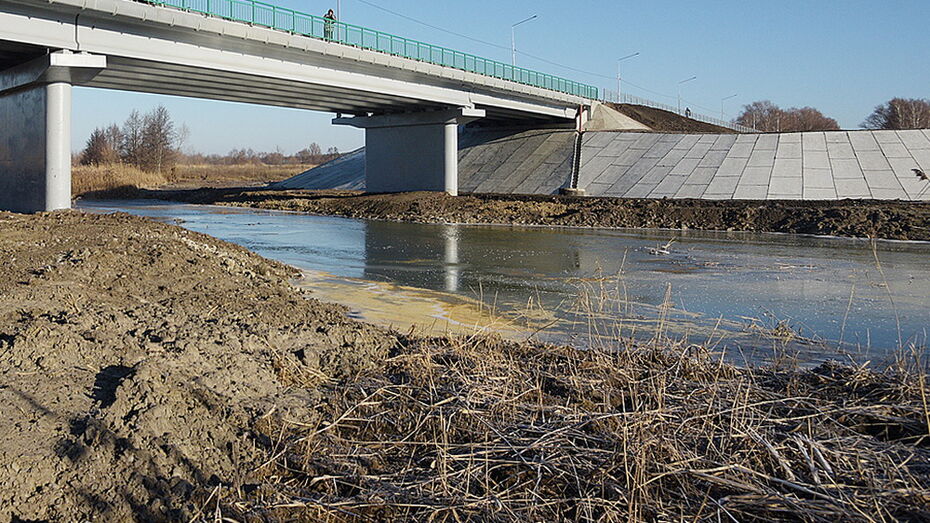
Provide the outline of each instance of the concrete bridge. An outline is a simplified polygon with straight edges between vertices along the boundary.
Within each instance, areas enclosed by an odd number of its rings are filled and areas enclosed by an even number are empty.
[[[0,209],[29,212],[70,207],[71,90],[74,85],[296,108],[338,113],[334,123],[366,129],[366,169],[368,190],[444,190],[455,195],[458,189],[458,126],[475,120],[532,126],[572,125],[573,121],[585,119],[598,90],[587,85],[463,53],[250,0],[171,0],[143,2],[128,0],[2,0],[0,12]]]

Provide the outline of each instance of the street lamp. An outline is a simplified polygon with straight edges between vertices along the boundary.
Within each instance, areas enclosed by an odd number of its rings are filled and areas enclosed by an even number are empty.
[[[515,28],[520,25],[538,18],[538,15],[534,15],[532,16],[512,25],[512,66],[516,67],[516,56],[515,33]]]
[[[727,97],[722,98],[721,101],[721,121],[725,121],[724,103],[725,101],[733,98],[739,95],[735,94],[734,94]]]
[[[695,80],[697,78],[696,76],[692,76],[692,77],[686,79],[679,82],[678,83],[678,113],[681,114],[681,85],[688,82]]]
[[[620,62],[640,55],[640,52],[635,53],[631,54],[618,59],[617,62],[617,85],[618,103],[620,103],[621,85],[621,77]]]

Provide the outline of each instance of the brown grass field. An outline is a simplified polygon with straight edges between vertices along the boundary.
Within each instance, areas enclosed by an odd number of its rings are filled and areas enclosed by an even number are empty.
[[[121,164],[96,166],[76,166],[72,168],[72,193],[76,196],[85,195],[89,193],[127,188],[140,188],[151,189],[163,187],[182,189],[209,187],[259,186],[271,182],[282,180],[311,168],[315,165],[266,165],[262,164],[224,165],[201,164],[176,166],[169,171],[158,173],[145,172],[132,166]]]

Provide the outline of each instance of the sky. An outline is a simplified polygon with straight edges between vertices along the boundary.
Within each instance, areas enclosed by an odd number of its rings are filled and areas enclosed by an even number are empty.
[[[894,97],[930,98],[930,0],[572,0],[463,0],[264,0],[270,3],[318,15],[339,4],[341,20],[502,61],[510,62],[511,25],[537,14],[537,18],[516,28],[517,50],[534,56],[517,55],[517,65],[612,89],[616,89],[617,59],[638,52],[638,56],[622,61],[623,91],[675,106],[679,81],[697,76],[681,86],[684,103],[694,111],[719,117],[722,99],[736,93],[724,106],[727,119],[736,115],[742,105],[768,99],[782,107],[811,106],[838,120],[842,128],[856,128],[876,106]],[[79,151],[94,128],[123,121],[133,108],[144,112],[160,104],[190,129],[187,150],[223,154],[235,148],[292,153],[314,142],[346,151],[362,146],[365,138],[361,130],[330,125],[333,114],[251,105],[76,87],[74,95],[73,148]]]

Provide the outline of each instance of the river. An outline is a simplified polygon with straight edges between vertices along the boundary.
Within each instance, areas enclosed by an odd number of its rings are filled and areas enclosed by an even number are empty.
[[[615,342],[621,336],[647,342],[660,340],[725,348],[728,358],[756,360],[787,355],[808,363],[830,358],[887,361],[898,349],[926,345],[930,306],[930,243],[888,242],[757,233],[649,230],[625,230],[408,224],[146,200],[79,202],[78,207],[95,212],[121,211],[162,220],[229,241],[301,269],[306,276],[299,282],[324,300],[344,303],[356,317],[399,328],[413,327],[460,332],[494,329],[513,336],[533,336],[548,341],[580,345]]]

